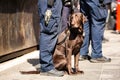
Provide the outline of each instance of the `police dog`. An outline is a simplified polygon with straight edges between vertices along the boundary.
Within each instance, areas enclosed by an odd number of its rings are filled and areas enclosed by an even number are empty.
[[[79,56],[80,48],[83,42],[83,25],[86,20],[86,18],[82,13],[78,12],[71,14],[70,17],[70,23],[69,27],[60,34],[58,38],[58,44],[56,46],[55,53],[54,51],[53,57],[53,61],[56,69],[61,70],[65,70],[67,71],[69,75],[74,74],[83,73],[83,71],[80,71],[79,66]],[[74,57],[74,68],[72,68],[71,63],[71,58],[72,54]]]

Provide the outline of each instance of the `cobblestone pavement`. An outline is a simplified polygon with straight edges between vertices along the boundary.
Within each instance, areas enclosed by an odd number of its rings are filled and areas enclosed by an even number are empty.
[[[109,30],[106,30],[105,32],[105,36],[108,40],[109,38],[109,42],[103,43],[103,54],[108,57],[112,58],[112,61],[108,63],[90,63],[90,62],[86,60],[87,61],[79,61],[80,65],[79,64],[80,69],[84,71],[84,74],[80,75],[81,74],[75,75],[66,75],[62,77],[43,76],[39,74],[28,74],[30,75],[21,74],[20,71],[29,71],[39,69],[39,60],[38,62],[39,51],[34,51],[32,52],[17,58],[0,64],[0,80],[120,80],[120,34],[114,34],[113,31]]]

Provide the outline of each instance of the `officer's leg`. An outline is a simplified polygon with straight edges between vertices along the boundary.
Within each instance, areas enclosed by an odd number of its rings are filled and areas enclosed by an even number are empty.
[[[89,51],[89,47],[90,37],[90,24],[89,26],[90,21],[89,23],[90,20],[88,19],[87,23],[86,21],[83,27],[85,35],[84,36],[84,40],[82,46],[80,50],[80,55],[83,56],[84,55],[88,55]],[[80,9],[83,14],[88,18],[90,18],[89,13],[89,7],[84,0],[80,0],[80,6],[81,4],[80,8],[82,9]]]
[[[40,70],[41,68],[40,74],[44,75],[53,76],[63,76],[64,74],[64,72],[63,71],[59,71],[55,69],[53,62],[52,54],[54,53],[54,49],[57,41],[58,29],[58,23],[60,20],[62,4],[60,0],[56,0],[55,3],[54,7],[52,7],[52,17],[51,17],[47,26],[45,25],[44,16],[45,12],[47,8],[46,6],[47,0],[39,0],[38,4],[39,6],[40,24],[40,28],[41,26],[40,31],[40,62],[41,66]],[[56,18],[57,16],[57,20]]]
[[[104,30],[105,23],[105,19],[102,19],[97,21],[96,19],[92,18],[92,26],[91,30],[92,36],[91,35],[92,39],[92,43],[91,41],[92,45],[92,55],[91,53],[92,58],[97,58],[102,57],[102,41]]]
[[[57,35],[53,35],[55,34],[51,35],[43,33],[41,33],[40,37],[41,35],[40,40],[40,59],[41,67],[41,71],[44,72],[52,70],[54,68],[52,56],[53,51],[57,40]]]
[[[84,36],[84,40],[82,46],[80,50],[80,54],[81,56],[86,55],[88,55],[89,51],[90,38],[90,30],[89,21],[87,21],[84,25],[84,31],[85,35]]]
[[[104,9],[102,6],[102,8],[95,5],[91,5],[94,3],[92,2],[89,3],[89,4],[91,8],[91,21],[92,19],[91,28],[91,37],[92,51],[91,55],[92,59],[90,59],[90,61],[95,63],[102,62],[110,62],[111,60],[111,58],[106,58],[104,55],[103,57],[102,50],[102,42],[105,25],[105,21],[107,16],[107,10],[104,6]]]
[[[92,55],[91,53],[92,59],[90,61],[94,63],[103,62],[110,62],[111,60],[111,58],[105,58],[107,57],[103,56],[102,51],[102,41],[104,29],[104,26],[105,20],[101,20],[97,21],[95,19],[91,19],[93,20],[92,33]]]
[[[41,70],[43,72],[49,71],[53,69],[54,69],[53,61],[52,54],[54,53],[54,49],[57,41],[58,29],[58,24],[55,22],[57,22],[56,19],[52,19],[52,17],[49,22],[48,26],[45,26],[44,21],[43,22],[41,21],[40,25],[41,29],[40,40],[40,56]]]

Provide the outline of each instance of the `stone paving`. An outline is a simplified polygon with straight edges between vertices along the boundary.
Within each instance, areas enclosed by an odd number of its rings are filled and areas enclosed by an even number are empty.
[[[80,65],[79,64],[80,69],[84,71],[84,74],[80,75],[68,75],[66,74],[65,76],[61,77],[43,76],[39,74],[28,74],[30,75],[21,74],[20,71],[29,71],[39,69],[39,60],[38,62],[39,51],[34,51],[32,52],[17,58],[0,64],[0,80],[120,80],[120,34],[114,34],[112,30],[106,30],[105,32],[105,36],[108,40],[109,38],[109,42],[103,43],[103,54],[108,57],[112,58],[112,61],[109,63],[90,63],[90,62],[86,60],[87,61],[79,61]]]

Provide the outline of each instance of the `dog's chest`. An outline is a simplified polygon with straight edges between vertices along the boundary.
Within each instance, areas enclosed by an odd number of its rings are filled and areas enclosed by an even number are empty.
[[[69,36],[69,38],[67,42],[67,44],[68,48],[75,49],[79,49],[81,46],[83,42],[83,36],[79,34],[80,35],[72,36],[74,35]]]

